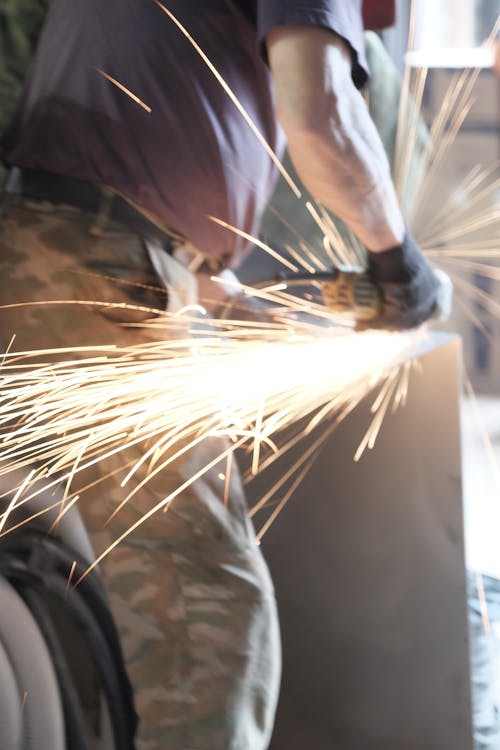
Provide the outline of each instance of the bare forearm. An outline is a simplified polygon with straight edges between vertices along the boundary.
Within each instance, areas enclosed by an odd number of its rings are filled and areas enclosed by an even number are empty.
[[[270,64],[275,85],[277,113],[287,135],[290,154],[298,173],[305,185],[318,201],[344,219],[367,248],[374,251],[382,250],[400,243],[404,233],[404,226],[384,150],[363,99],[352,83],[350,72],[350,54],[345,42],[328,30],[312,27],[291,27],[273,30],[267,38]]]

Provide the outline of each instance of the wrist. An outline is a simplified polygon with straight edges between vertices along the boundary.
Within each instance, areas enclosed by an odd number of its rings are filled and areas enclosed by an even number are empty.
[[[406,228],[401,242],[378,252],[368,250],[368,265],[370,273],[380,282],[397,283],[409,283],[423,263],[427,266],[427,262],[420,248],[413,237],[410,231]]]
[[[396,207],[394,205],[391,211],[392,220],[384,224],[382,227],[378,225],[365,237],[364,244],[369,253],[377,254],[401,245],[404,241],[407,230],[403,219]]]

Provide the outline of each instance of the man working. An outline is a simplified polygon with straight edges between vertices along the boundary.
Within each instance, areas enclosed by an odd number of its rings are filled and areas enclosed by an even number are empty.
[[[160,308],[172,304],[193,268],[204,276],[237,266],[247,250],[243,239],[209,220],[212,215],[250,234],[255,232],[274,183],[275,165],[198,54],[155,0],[54,0],[20,104],[3,137],[1,154],[11,169],[4,198],[0,234],[0,297],[2,304],[63,299],[129,302]],[[252,533],[238,476],[233,473],[227,507],[223,503],[217,466],[189,489],[168,511],[144,524],[104,561],[102,569],[120,634],[140,720],[137,742],[138,750],[259,750],[268,746],[279,682],[279,641],[272,586]],[[343,218],[368,249],[369,270],[382,295],[382,310],[374,325],[392,328],[413,327],[432,315],[436,307],[437,284],[432,270],[404,226],[381,144],[357,88],[366,78],[359,3],[340,0],[274,0],[265,2],[212,0],[187,4],[176,0],[167,6],[183,23],[236,94],[272,148],[280,151],[282,124],[297,171],[315,198]],[[126,345],[144,340],[148,332],[121,326],[133,313],[100,307],[43,306],[0,310],[0,335],[6,345],[15,332],[17,350],[111,342]],[[110,474],[107,483],[87,490],[79,505],[97,552],[221,450],[215,438],[149,483],[115,518],[111,529],[102,525],[122,498],[112,462],[99,470]],[[84,479],[90,486],[97,477],[97,469]],[[140,99],[130,98],[113,80]]]

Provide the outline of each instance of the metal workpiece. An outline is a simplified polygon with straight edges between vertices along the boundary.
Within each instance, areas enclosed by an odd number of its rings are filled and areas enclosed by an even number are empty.
[[[459,423],[460,342],[456,337],[432,333],[414,356],[417,365],[411,373],[406,405],[387,415],[374,447],[354,463],[354,455],[370,421],[373,396],[367,397],[337,428],[318,456],[316,463],[261,543],[276,587],[283,642],[283,674],[280,700],[271,750],[335,750],[472,750],[471,734]],[[250,494],[259,495],[258,483],[250,484]]]

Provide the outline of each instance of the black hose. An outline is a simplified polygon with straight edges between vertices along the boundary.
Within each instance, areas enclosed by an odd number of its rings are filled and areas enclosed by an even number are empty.
[[[66,582],[59,577],[51,575],[46,582],[46,588],[59,599],[61,606],[65,606],[69,615],[79,630],[95,660],[95,664],[107,702],[115,740],[115,746],[117,750],[133,750],[133,737],[130,733],[129,727],[130,723],[125,703],[122,694],[122,688],[111,649],[108,644],[97,619],[84,600],[74,589],[68,589]]]
[[[21,586],[19,592],[33,615],[44,638],[51,656],[59,685],[65,721],[66,750],[89,750],[86,735],[85,723],[78,694],[56,631],[50,614],[47,610],[43,597],[38,590],[29,586]]]
[[[78,581],[88,569],[88,564],[65,545],[58,540],[35,531],[24,530],[22,534],[4,538],[1,550],[3,554],[8,553],[12,559],[24,561],[31,571],[56,571],[66,585],[69,572],[74,565],[72,581]],[[124,702],[127,706],[129,715],[128,725],[132,736],[136,730],[137,719],[133,706],[133,692],[125,669],[122,651],[118,635],[101,577],[94,569],[80,581],[76,589],[94,615],[102,631],[113,659],[115,672],[118,677]],[[0,573],[2,568],[2,558],[0,554]]]
[[[137,717],[133,708],[132,691],[125,669],[117,633],[99,576],[92,572],[75,588],[68,587],[67,580],[69,572],[75,560],[75,554],[59,541],[34,531],[25,531],[4,539],[0,557],[0,571],[9,578],[20,592],[33,589],[43,598],[43,591],[54,597],[78,628],[92,654],[106,699],[117,750],[132,750]],[[77,580],[86,571],[87,563],[77,559],[74,568],[73,580]]]

